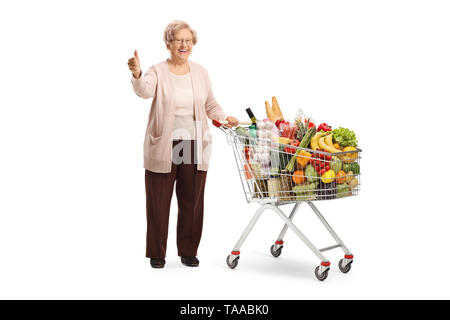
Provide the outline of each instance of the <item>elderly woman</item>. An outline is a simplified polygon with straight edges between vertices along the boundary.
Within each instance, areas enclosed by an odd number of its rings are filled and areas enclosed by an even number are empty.
[[[170,59],[153,65],[142,75],[140,59],[136,50],[128,62],[132,75],[132,83],[135,94],[144,99],[153,98],[148,120],[144,144],[144,159],[147,219],[146,255],[150,260],[150,265],[155,268],[162,268],[165,264],[166,248],[170,207],[174,184],[176,180],[176,194],[178,202],[177,241],[178,253],[183,264],[189,266],[198,266],[197,251],[201,237],[203,220],[204,191],[211,145],[211,137],[207,119],[227,120],[229,128],[238,124],[237,119],[226,115],[214,97],[207,70],[201,65],[189,60],[190,55],[197,40],[197,34],[185,21],[174,21],[167,26],[164,32],[164,40],[167,48],[170,52]]]

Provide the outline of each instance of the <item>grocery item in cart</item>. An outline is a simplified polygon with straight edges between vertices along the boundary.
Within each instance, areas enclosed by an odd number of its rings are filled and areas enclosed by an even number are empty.
[[[271,161],[270,154],[271,154],[270,150],[271,144],[272,128],[273,124],[270,122],[264,122],[262,121],[257,123],[257,136],[255,160],[261,164],[262,177],[267,179],[270,175],[271,165],[270,166]]]
[[[300,168],[305,168],[308,163],[310,162],[312,154],[305,150],[301,150],[298,156],[297,157],[297,162]]]
[[[318,185],[320,178],[319,174],[315,168],[310,164],[308,164],[305,169],[304,172],[305,172],[305,176],[308,182]]]
[[[349,185],[345,182],[341,184],[337,184],[336,189],[336,198],[342,198],[344,197],[351,196],[351,192],[349,189]]]
[[[292,193],[291,191],[293,187],[293,185],[291,177],[288,170],[281,170],[280,175],[280,195],[279,200],[282,201],[287,201],[292,199]]]
[[[256,137],[257,133],[257,126],[256,128],[257,121],[253,113],[250,108],[247,108],[246,111],[252,122],[252,123],[249,128],[249,130],[250,134],[254,137]]]
[[[355,133],[351,130],[347,128],[339,127],[337,129],[332,130],[333,135],[333,139],[339,144],[339,146],[344,148],[349,146],[357,148],[357,142],[358,144]]]
[[[295,184],[303,184],[306,180],[304,173],[302,170],[296,170],[292,176],[292,180],[293,180]]]
[[[319,182],[319,185],[317,191],[317,199],[320,200],[324,200],[335,199],[336,197],[337,190],[336,186],[336,182],[333,178],[333,180],[325,180],[331,182],[325,182],[321,179]]]
[[[281,186],[280,183],[280,177],[277,175],[271,175],[269,180],[268,183],[268,193],[269,197],[276,198],[278,198],[280,195]]]
[[[275,96],[273,96],[272,99],[272,107],[267,100],[266,102],[265,100],[266,113],[268,118],[274,123],[276,123],[276,121],[283,121],[284,119],[283,115],[280,108],[277,100]]]
[[[262,177],[262,170],[261,163],[253,159],[248,162],[252,174],[252,178],[257,179],[263,178]]]
[[[322,131],[327,132],[332,131],[332,127],[327,124],[328,123],[322,123],[317,127],[317,131]]]
[[[241,143],[245,146],[245,145],[249,145],[251,142],[253,145],[254,141],[254,140],[249,138],[253,138],[252,137],[248,129],[246,129],[240,126],[238,126],[237,128],[236,126],[235,133],[236,135],[239,139]]]
[[[316,185],[312,183],[304,183],[306,184],[297,185],[293,187],[292,191],[294,195],[294,200],[301,201],[313,200],[315,199]]]
[[[334,171],[334,172],[338,172],[341,171],[343,164],[341,160],[336,156],[331,156],[331,158],[330,169]]]
[[[315,127],[312,127],[307,130],[298,148],[295,153],[291,158],[289,161],[288,165],[286,166],[286,170],[291,171],[293,171],[297,156],[299,155],[303,148],[307,148],[310,142],[313,135],[314,135],[316,131]]]
[[[301,140],[303,136],[309,128],[314,127],[315,127],[315,120],[312,118],[304,114],[303,110],[299,109],[298,109],[295,116],[295,123],[297,126],[299,131],[298,134],[298,139]]]
[[[266,198],[269,196],[268,193],[268,179],[256,179],[255,178],[254,189],[253,193],[255,197],[260,198]]]

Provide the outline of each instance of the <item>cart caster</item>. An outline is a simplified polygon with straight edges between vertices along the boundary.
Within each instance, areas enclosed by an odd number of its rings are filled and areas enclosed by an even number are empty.
[[[346,255],[345,258],[340,260],[338,264],[338,266],[341,272],[346,273],[347,273],[350,271],[352,262],[353,262],[353,256],[351,255]]]
[[[272,245],[270,249],[271,254],[275,257],[279,257],[280,256],[282,251],[283,245],[281,245],[277,243],[276,243]]]
[[[329,262],[324,262],[320,264],[322,265],[316,267],[315,272],[315,276],[316,276],[318,280],[323,281],[327,278],[330,264]]]
[[[229,268],[234,269],[237,267],[240,256],[238,255],[230,254],[232,255],[228,255],[226,259],[226,262]]]

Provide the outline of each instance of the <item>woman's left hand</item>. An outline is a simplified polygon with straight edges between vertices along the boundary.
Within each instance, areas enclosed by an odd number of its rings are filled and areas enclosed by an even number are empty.
[[[229,116],[226,119],[228,122],[225,126],[229,128],[239,125],[239,121],[235,117]]]

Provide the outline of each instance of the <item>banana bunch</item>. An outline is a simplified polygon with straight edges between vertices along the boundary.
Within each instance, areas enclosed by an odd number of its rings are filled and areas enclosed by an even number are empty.
[[[333,144],[333,134],[328,134],[328,135],[324,132],[317,132],[311,140],[311,148],[312,150],[316,150],[321,149],[331,153],[341,152],[341,150],[335,148]]]
[[[313,137],[311,140],[310,145],[312,150],[316,150],[320,149],[319,144],[319,139],[323,137],[326,134],[323,132],[317,132]]]

